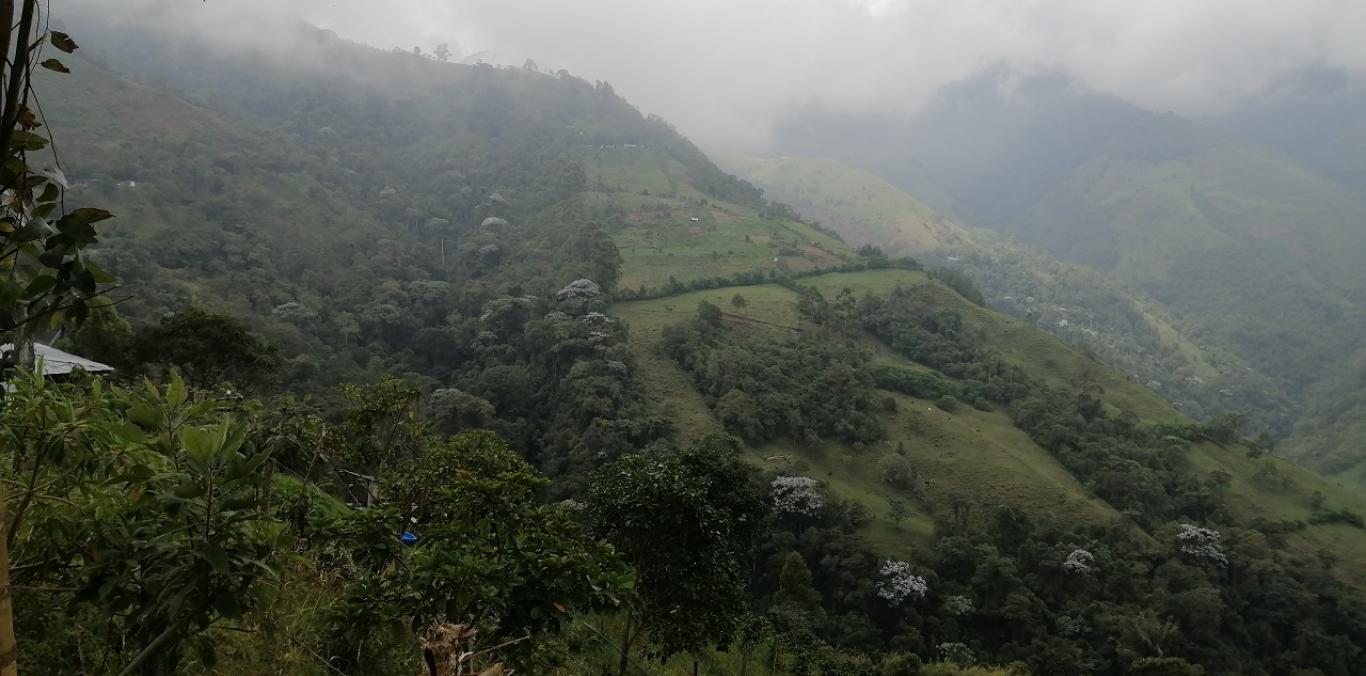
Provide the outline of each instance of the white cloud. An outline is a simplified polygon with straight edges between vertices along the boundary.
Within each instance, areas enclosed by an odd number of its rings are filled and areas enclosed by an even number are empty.
[[[379,46],[430,49],[443,41],[459,54],[479,53],[488,61],[517,64],[531,57],[543,67],[565,68],[587,79],[605,79],[630,100],[677,123],[684,132],[722,143],[759,138],[782,110],[814,101],[834,108],[912,110],[939,86],[1002,62],[1023,70],[1056,69],[1071,73],[1093,88],[1151,108],[1197,114],[1220,111],[1264,87],[1269,81],[1307,66],[1330,66],[1356,74],[1366,71],[1366,43],[1359,36],[1366,23],[1366,4],[1355,0],[807,0],[404,0],[395,3],[366,0],[210,0],[191,4],[224,17],[294,15],[357,40]]]

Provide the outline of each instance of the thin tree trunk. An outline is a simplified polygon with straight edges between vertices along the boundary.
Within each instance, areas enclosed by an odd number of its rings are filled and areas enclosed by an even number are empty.
[[[9,549],[4,537],[0,537],[0,676],[18,676],[17,647],[14,628],[12,595],[10,581]],[[4,507],[4,489],[0,486],[0,530],[4,530],[6,519]]]
[[[620,676],[626,676],[629,665],[629,654],[633,640],[632,636],[633,612],[628,610],[626,618],[625,629],[618,672]],[[5,676],[4,674],[0,674],[0,676]]]
[[[3,112],[0,116],[0,159],[7,160],[19,112],[18,108],[19,102],[25,94],[28,83],[29,48],[32,35],[33,18],[36,8],[37,0],[25,0],[22,10],[19,28],[13,40],[10,35],[12,23],[7,23],[0,27],[8,39],[15,44],[13,60],[3,107]],[[12,15],[12,5],[9,9]],[[4,55],[8,57],[8,50]]]

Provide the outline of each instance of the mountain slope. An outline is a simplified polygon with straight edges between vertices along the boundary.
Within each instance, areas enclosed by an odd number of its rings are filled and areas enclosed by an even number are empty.
[[[440,63],[365,47],[303,25],[289,30],[290,58],[269,50],[236,50],[148,30],[137,22],[96,24],[83,17],[69,20],[83,35],[83,52],[70,76],[45,75],[36,83],[75,185],[69,200],[108,208],[118,216],[99,253],[132,297],[122,308],[140,321],[192,304],[246,317],[298,359],[286,370],[290,378],[330,384],[396,369],[439,382],[455,367],[441,352],[459,337],[420,332],[424,318],[479,304],[507,289],[548,297],[573,279],[589,278],[609,289],[628,285],[634,290],[753,270],[802,270],[843,262],[847,248],[809,226],[771,214],[757,191],[726,174],[662,121],[642,116],[607,87],[561,74]],[[389,346],[378,354],[351,348],[377,337]],[[618,249],[638,252],[619,281]],[[723,221],[734,235],[715,232]]]
[[[947,89],[916,120],[793,120],[776,151],[834,156],[867,169],[912,192],[927,182],[950,195],[952,215],[971,225],[988,227],[1049,251],[1063,260],[1086,265],[1161,303],[1189,339],[1205,351],[1230,355],[1222,370],[1251,368],[1250,378],[1234,389],[1233,404],[1282,435],[1290,433],[1305,393],[1361,349],[1366,313],[1360,303],[1366,278],[1366,208],[1351,192],[1287,158],[1174,116],[1154,113],[1087,92],[1066,79],[992,72]],[[881,134],[883,148],[872,148],[866,138]]]
[[[1119,515],[1066,470],[1055,457],[1022,433],[1002,407],[981,411],[964,406],[949,414],[937,402],[886,392],[897,401],[896,411],[878,415],[888,434],[886,440],[865,448],[834,443],[806,446],[779,441],[748,447],[751,461],[773,473],[798,472],[818,477],[840,495],[877,514],[884,512],[886,498],[899,496],[914,502],[912,518],[902,527],[877,518],[866,527],[868,538],[889,555],[910,556],[929,543],[928,524],[964,495],[983,509],[1005,503],[1061,528],[1108,523]],[[979,336],[985,346],[1042,383],[1065,388],[1090,381],[1113,410],[1130,412],[1146,423],[1173,423],[1184,419],[1153,393],[1028,324],[976,306],[918,271],[885,270],[816,276],[801,282],[831,297],[846,288],[857,294],[885,294],[900,286],[912,287],[936,309],[961,316],[971,335]],[[730,287],[657,299],[615,304],[612,309],[628,324],[651,406],[697,436],[722,427],[680,366],[660,353],[665,327],[687,321],[703,300],[725,308],[725,324],[738,331],[785,336],[814,329],[798,315],[798,293],[778,285]],[[1228,501],[1238,519],[1274,522],[1305,522],[1312,513],[1311,496],[1317,491],[1330,503],[1361,511],[1366,501],[1337,485],[1280,460],[1252,459],[1243,447],[1201,443],[1191,447],[1181,469],[1195,478],[1226,471]],[[1366,581],[1366,532],[1340,523],[1303,527],[1288,536],[1301,546],[1340,551],[1348,580]],[[877,459],[900,445],[930,484],[923,494],[908,495],[883,483]],[[875,364],[901,364],[906,361],[885,347],[869,342]],[[1273,486],[1259,473],[1267,462],[1286,480]],[[739,308],[730,301],[737,293],[746,299]]]
[[[854,246],[871,245],[882,247],[888,252],[905,255],[925,255],[944,250],[965,251],[976,246],[973,235],[926,204],[873,175],[828,158],[797,158],[765,159],[721,152],[717,156],[723,167],[762,188],[767,196],[789,205],[840,233],[841,237]]]
[[[1348,75],[1340,71],[1312,68],[1293,73],[1270,85],[1264,93],[1226,113],[1206,120],[1208,124],[1271,148],[1352,190],[1359,197],[1366,197],[1366,169],[1359,160],[1366,148],[1366,124],[1361,116],[1366,109],[1366,91],[1353,83]]]
[[[1239,410],[1230,400],[1256,400],[1262,408],[1274,411],[1283,406],[1284,395],[1266,378],[1253,378],[1242,361],[1210,344],[1197,345],[1158,302],[1127,289],[1088,267],[1060,262],[1048,254],[988,230],[963,228],[884,180],[831,159],[785,157],[777,160],[727,160],[727,165],[765,190],[767,195],[790,204],[801,213],[826,224],[854,243],[877,245],[896,255],[910,255],[966,272],[982,290],[989,304],[1003,312],[1026,320],[1074,344],[1082,345],[1116,368],[1148,386],[1192,416],[1200,419]]]

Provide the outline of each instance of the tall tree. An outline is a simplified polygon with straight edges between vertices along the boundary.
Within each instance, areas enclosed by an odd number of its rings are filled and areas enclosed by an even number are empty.
[[[193,389],[206,389],[227,382],[239,387],[249,387],[269,379],[278,363],[277,349],[257,338],[240,323],[231,317],[190,309],[165,317],[159,324],[144,328],[138,332],[133,341],[133,354],[140,362],[177,367]]]

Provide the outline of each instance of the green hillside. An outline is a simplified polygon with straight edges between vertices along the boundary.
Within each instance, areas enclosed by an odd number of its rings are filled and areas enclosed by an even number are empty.
[[[626,289],[665,287],[671,278],[681,283],[709,277],[731,277],[740,273],[784,274],[834,266],[846,262],[852,253],[845,244],[801,222],[768,214],[764,208],[723,201],[699,192],[689,180],[687,167],[660,149],[615,147],[585,150],[583,162],[589,178],[589,192],[582,201],[614,213],[616,225],[607,229],[624,257],[619,285]]]
[[[1209,342],[1197,343],[1159,302],[1128,289],[1100,273],[1082,265],[1061,262],[1049,254],[987,230],[965,228],[936,213],[919,200],[878,177],[834,160],[788,157],[771,160],[731,157],[727,163],[773,198],[792,205],[799,212],[829,226],[853,242],[878,246],[893,254],[910,256],[966,272],[981,289],[991,306],[1093,352],[1105,362],[1152,389],[1192,417],[1202,419],[1229,412],[1242,412],[1241,403],[1254,398],[1264,410],[1283,406],[1285,397],[1267,378],[1251,373],[1244,362]]]
[[[1164,395],[1198,416],[1240,409],[1278,436],[1290,438],[1287,446],[1300,460],[1324,470],[1323,451],[1303,452],[1294,437],[1315,434],[1314,446],[1353,448],[1350,435],[1310,427],[1324,417],[1316,409],[1335,406],[1316,394],[1359,351],[1366,314],[1359,302],[1366,282],[1360,262],[1366,254],[1366,207],[1353,192],[1282,155],[1226,134],[1220,128],[1149,111],[1086,90],[1063,76],[1016,77],[1009,73],[988,72],[945,89],[914,120],[817,118],[791,121],[771,152],[837,157],[913,192],[927,187],[946,194],[959,221],[1001,232],[1071,263],[1084,265],[1116,282],[1126,294],[1144,299],[1142,313],[1169,316],[1191,364],[1169,364],[1179,380],[1215,376],[1223,382],[1203,393],[1164,377],[1152,377]]]
[[[876,460],[889,448],[904,446],[913,462],[933,480],[910,519],[899,528],[882,516],[865,528],[868,539],[888,554],[912,557],[926,545],[934,517],[962,495],[983,511],[1002,503],[1024,509],[1042,521],[1066,528],[1107,523],[1119,517],[1115,510],[1097,498],[1050,455],[1013,424],[1007,411],[994,406],[983,412],[964,405],[949,414],[932,401],[885,392],[897,401],[896,411],[879,415],[888,438],[866,448],[828,443],[810,447],[773,442],[749,448],[750,461],[772,473],[796,471],[820,478],[841,495],[879,514],[886,512],[886,497],[900,494],[880,481]],[[961,315],[969,332],[980,337],[984,345],[1047,386],[1067,388],[1086,382],[1099,388],[1106,404],[1118,411],[1131,411],[1146,423],[1170,423],[1186,420],[1155,394],[1025,322],[978,307],[919,272],[890,270],[820,275],[800,282],[832,297],[847,288],[857,293],[887,294],[899,286],[914,287],[919,295],[929,294],[934,306]],[[704,300],[724,309],[724,322],[738,331],[785,335],[815,329],[798,316],[798,292],[776,285],[731,287],[613,305],[613,309],[628,325],[650,405],[696,436],[721,427],[686,374],[660,351],[664,327],[689,320]],[[1359,496],[1281,460],[1252,460],[1243,448],[1204,443],[1191,446],[1182,471],[1198,477],[1219,470],[1231,474],[1227,497],[1238,520],[1304,521],[1310,517],[1312,493],[1320,491],[1331,501],[1360,511],[1366,504]],[[1357,582],[1366,581],[1366,532],[1344,525],[1320,525],[1295,532],[1290,539],[1305,546],[1341,552],[1344,576]],[[861,341],[874,351],[873,364],[901,364],[905,359],[866,337]],[[1289,478],[1286,485],[1272,485],[1254,476],[1266,461]],[[742,308],[730,303],[737,293],[745,299]]]
[[[834,230],[853,246],[874,245],[895,253],[921,256],[941,251],[963,251],[975,248],[974,235],[936,212],[931,207],[873,175],[829,158],[796,158],[764,159],[720,152],[717,156],[724,167],[765,190],[767,197],[789,205]]]

